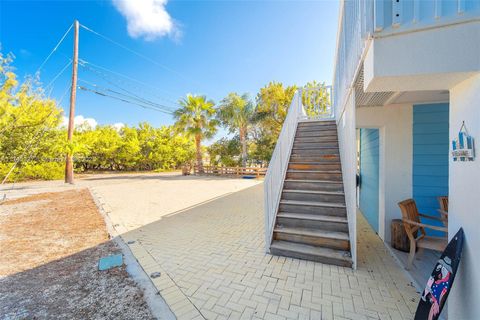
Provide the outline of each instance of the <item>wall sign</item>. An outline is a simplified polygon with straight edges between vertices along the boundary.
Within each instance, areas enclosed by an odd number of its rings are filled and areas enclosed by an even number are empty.
[[[473,161],[475,157],[474,143],[474,139],[469,135],[465,125],[464,120],[458,134],[458,137],[452,141],[452,155],[454,161]]]

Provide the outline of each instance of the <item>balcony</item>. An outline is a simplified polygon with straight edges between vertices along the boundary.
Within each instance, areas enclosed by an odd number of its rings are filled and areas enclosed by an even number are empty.
[[[340,119],[339,115],[343,112],[343,108],[350,89],[355,86],[363,91],[363,79],[367,88],[372,76],[366,69],[364,76],[363,62],[370,45],[370,40],[389,39],[393,36],[405,34],[410,34],[414,31],[424,31],[438,29],[443,27],[459,25],[465,23],[480,21],[480,1],[468,0],[460,0],[456,1],[442,0],[423,1],[419,0],[353,0],[342,2],[340,11],[337,42],[336,62],[334,76],[334,103],[337,113],[336,118]],[[446,79],[438,79],[437,83],[432,81],[430,90],[438,90],[443,87],[451,86],[452,82],[466,77],[474,64],[475,56],[467,57],[462,61],[473,62],[469,65],[460,65],[454,70],[443,70],[443,72],[457,72],[462,74]],[[393,93],[378,86],[374,86],[365,91],[376,91],[382,94],[372,96],[372,101],[378,104],[380,98],[384,97],[386,102]],[[455,54],[454,50],[455,44],[452,44],[449,52],[445,51],[445,55]],[[391,91],[405,91],[409,88],[396,88]],[[451,35],[443,35],[439,38],[451,38]],[[376,72],[383,71],[377,65]],[[389,55],[392,55],[392,46],[388,45],[391,49]],[[393,59],[383,59],[388,63]],[[396,37],[394,43],[400,43]],[[400,51],[395,48],[397,54]],[[428,73],[432,70],[424,70]]]

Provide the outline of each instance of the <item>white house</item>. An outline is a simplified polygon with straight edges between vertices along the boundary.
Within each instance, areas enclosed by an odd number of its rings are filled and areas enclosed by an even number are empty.
[[[349,239],[348,247],[342,249],[351,259],[352,267],[356,262],[356,212],[358,207],[372,227],[385,242],[390,242],[390,224],[392,219],[401,218],[398,202],[410,198],[415,199],[419,210],[433,215],[437,213],[437,196],[449,196],[448,234],[450,239],[461,226],[466,234],[462,258],[454,287],[450,295],[448,313],[450,319],[477,319],[480,312],[477,290],[480,286],[480,156],[471,161],[454,161],[452,155],[452,140],[456,139],[463,123],[470,135],[480,144],[480,0],[350,0],[341,2],[338,27],[337,46],[333,87],[333,109],[338,139],[338,150],[341,161],[341,176],[344,200],[334,200],[336,208],[345,209],[348,226],[346,233]],[[299,247],[297,255],[284,241],[300,242],[298,237],[312,239],[312,234],[292,231],[290,226],[285,230],[296,236],[289,238],[282,233],[280,217],[289,217],[292,210],[292,178],[295,171],[292,162],[299,145],[299,132],[308,126],[312,129],[324,130],[319,125],[303,124],[301,105],[297,96],[290,110],[266,179],[266,229],[267,251],[309,259],[304,247]],[[356,176],[359,171],[361,178],[360,192],[356,192]],[[309,205],[335,207],[323,200]],[[297,199],[296,205],[306,205]],[[312,169],[300,177],[307,177]],[[323,246],[322,242],[309,241]],[[317,193],[324,197],[326,192]]]

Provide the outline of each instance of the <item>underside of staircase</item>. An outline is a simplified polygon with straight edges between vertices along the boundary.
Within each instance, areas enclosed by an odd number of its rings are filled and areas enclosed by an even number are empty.
[[[272,254],[315,261],[342,266],[351,267],[352,263],[347,216],[342,176],[336,122],[332,121],[305,121],[298,124],[276,218],[270,250]]]

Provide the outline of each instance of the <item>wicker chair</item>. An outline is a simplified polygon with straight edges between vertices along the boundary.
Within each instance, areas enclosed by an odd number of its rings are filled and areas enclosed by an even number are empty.
[[[441,218],[426,215],[419,213],[415,201],[412,199],[408,199],[398,203],[402,213],[402,220],[408,237],[410,241],[410,251],[408,259],[407,270],[411,268],[417,248],[424,248],[439,251],[443,251],[448,243],[447,234],[443,237],[435,237],[427,236],[426,233],[425,228],[440,231],[445,233],[449,232],[447,228],[425,224],[420,221],[420,217],[428,219],[442,221]]]

